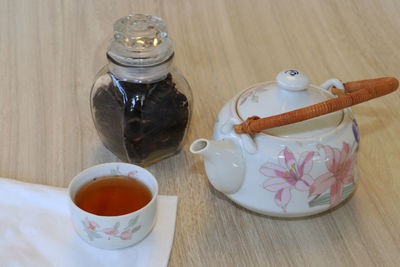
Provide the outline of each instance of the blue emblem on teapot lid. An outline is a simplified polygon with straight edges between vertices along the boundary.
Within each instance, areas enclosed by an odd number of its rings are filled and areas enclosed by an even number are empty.
[[[307,75],[300,71],[292,69],[288,69],[290,70],[285,70],[279,73],[276,78],[278,84],[280,88],[287,90],[294,91],[299,91],[307,89],[309,85],[309,79]]]

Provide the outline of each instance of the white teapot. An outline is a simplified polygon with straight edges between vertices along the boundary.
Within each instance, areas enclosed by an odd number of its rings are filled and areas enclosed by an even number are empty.
[[[343,84],[337,79],[330,79],[320,86],[310,85],[308,77],[302,72],[295,70],[286,70],[279,73],[276,81],[266,82],[254,85],[244,90],[223,106],[215,124],[213,140],[201,139],[194,141],[190,147],[191,153],[203,155],[207,175],[212,185],[239,205],[256,212],[267,215],[283,217],[293,217],[306,216],[322,212],[337,205],[351,195],[357,183],[357,153],[359,142],[359,129],[349,107],[368,100],[395,91],[398,86],[398,81],[391,77],[353,82]]]

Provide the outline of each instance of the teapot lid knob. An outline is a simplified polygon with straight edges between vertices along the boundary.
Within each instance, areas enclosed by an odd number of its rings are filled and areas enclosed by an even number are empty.
[[[300,71],[290,69],[292,70],[285,70],[281,72],[277,75],[276,80],[280,88],[291,91],[299,91],[307,89],[309,85],[309,79],[307,75]]]

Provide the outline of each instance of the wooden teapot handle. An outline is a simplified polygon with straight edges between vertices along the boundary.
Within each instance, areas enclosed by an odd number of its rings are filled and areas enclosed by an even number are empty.
[[[344,84],[345,90],[333,88],[332,92],[340,96],[314,105],[280,114],[264,118],[260,118],[256,116],[250,117],[242,123],[234,126],[235,133],[245,133],[253,135],[264,130],[289,124],[300,122],[305,120],[334,112],[390,93],[395,91],[399,85],[399,81],[395,78],[389,77],[365,80],[348,82]]]

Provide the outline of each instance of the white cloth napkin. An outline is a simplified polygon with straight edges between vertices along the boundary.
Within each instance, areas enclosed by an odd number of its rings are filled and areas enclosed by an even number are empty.
[[[10,179],[0,178],[0,266],[55,266],[59,267],[68,266],[83,266],[87,267],[94,266],[111,266],[115,267],[130,266],[167,266],[173,241],[175,227],[177,206],[177,196],[158,196],[157,220],[151,233],[139,243],[131,247],[117,250],[106,250],[93,247],[82,240],[75,232],[69,216],[67,193],[65,188],[59,188],[42,185],[26,183]]]

